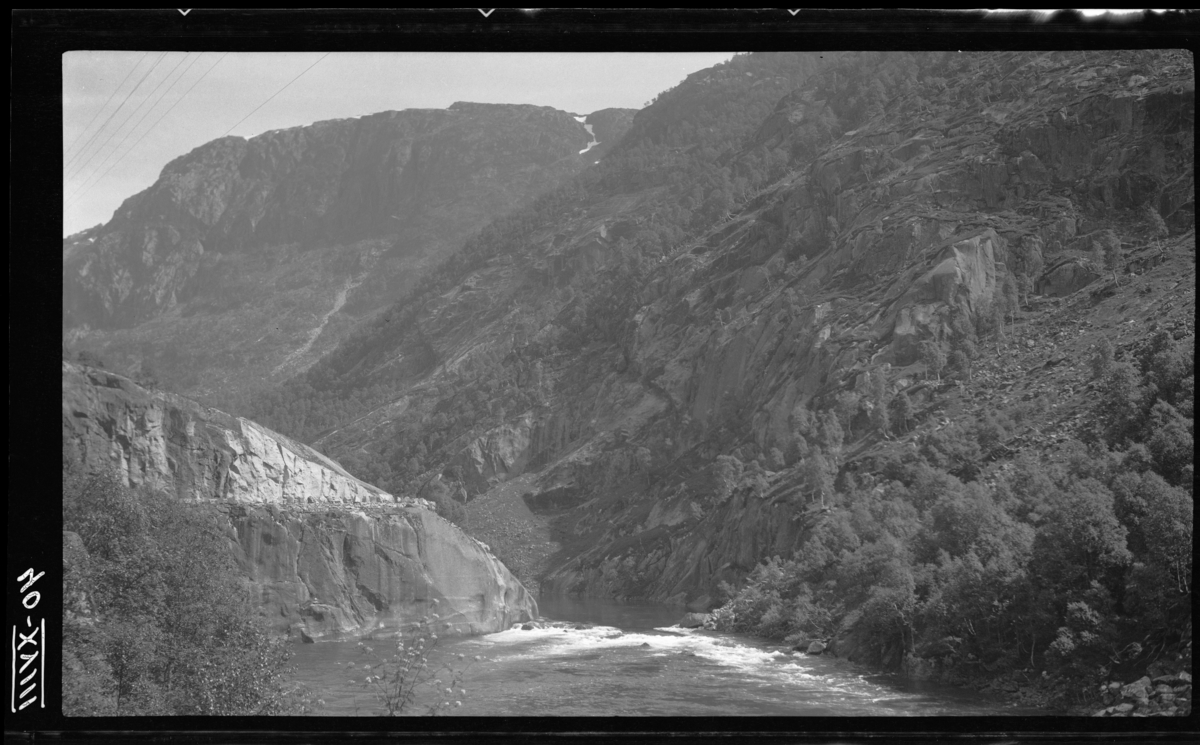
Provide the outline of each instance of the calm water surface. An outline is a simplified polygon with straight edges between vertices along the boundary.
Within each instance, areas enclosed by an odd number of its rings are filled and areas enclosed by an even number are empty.
[[[804,715],[815,716],[1040,715],[1046,711],[1006,706],[974,692],[908,684],[891,677],[866,673],[841,659],[794,654],[761,640],[731,634],[670,628],[684,614],[680,608],[646,604],[621,604],[605,601],[550,598],[538,600],[542,619],[596,624],[589,629],[553,628],[524,631],[518,629],[472,638],[444,640],[430,662],[447,655],[483,656],[483,662],[472,662],[465,676],[466,695],[452,714],[488,716],[757,716]],[[320,716],[378,715],[380,707],[362,687],[362,652],[355,641],[297,645],[295,660],[301,678],[326,702]],[[366,642],[379,650],[389,647],[389,641]]]

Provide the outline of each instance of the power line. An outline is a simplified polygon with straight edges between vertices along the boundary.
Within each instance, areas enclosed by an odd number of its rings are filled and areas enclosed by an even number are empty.
[[[101,181],[126,157],[137,148],[137,146],[180,102],[211,72],[230,53],[226,52],[185,91],[168,109],[161,114],[133,145],[96,180],[74,199],[81,198],[97,184]]]
[[[111,140],[124,129],[125,125],[132,121],[133,119],[151,99],[165,83],[169,80],[171,76],[179,67],[187,57],[186,53],[168,72],[142,100],[123,122],[117,127],[105,142],[93,155],[89,162],[96,157]],[[94,173],[99,170],[112,154],[119,148],[121,143],[118,143],[118,145],[101,159],[100,164],[96,166],[92,173]],[[125,138],[126,140],[129,133],[127,132],[121,142],[123,143]],[[151,110],[157,103],[157,99],[151,107]],[[78,171],[76,175],[80,175]],[[136,123],[133,128],[136,128]],[[159,99],[161,101],[161,95]]]
[[[178,83],[199,58],[198,54],[189,66],[150,106],[138,121],[134,123],[117,144],[100,162],[92,172],[93,176],[100,171],[111,157],[116,154],[137,128],[161,101]],[[185,54],[133,112],[127,119],[126,123],[132,120],[138,112],[170,78],[189,55]],[[123,123],[117,132],[123,127]]]
[[[90,127],[115,96],[117,92],[133,72],[138,65],[150,52],[143,52],[141,56],[135,62],[126,75],[91,119],[64,151],[64,154],[69,151]]]
[[[121,148],[129,138],[133,135],[144,120],[151,114],[153,110],[165,97],[172,90],[176,87],[200,58],[199,53],[183,71],[150,106],[125,134],[109,154],[104,157],[96,168],[92,173],[93,177],[104,169],[108,162],[116,154],[121,151]],[[182,63],[188,57],[185,55],[158,85],[155,89],[155,92],[165,84],[174,72]],[[117,159],[112,165],[122,160],[129,151],[127,150],[119,155]],[[148,97],[138,109],[140,110],[150,98]],[[91,184],[87,184],[78,188],[85,188]],[[137,111],[136,109],[133,114],[136,115]],[[153,96],[154,91],[149,95]],[[107,173],[108,169],[102,172]],[[100,178],[104,178],[101,174]]]
[[[250,112],[244,117],[240,120],[223,135],[221,136],[227,136],[234,129],[242,123],[248,119],[255,113],[262,108],[268,103],[289,87],[297,81],[297,80],[308,72],[327,57],[331,53],[326,53],[319,58],[311,65],[296,76],[265,100],[258,106]],[[84,195],[88,191],[103,179],[106,174],[118,163],[121,161],[119,160],[115,163],[99,178],[95,180],[81,192],[77,192],[72,198],[72,202],[67,205],[68,207]],[[139,81],[139,88],[140,86],[141,82],[145,80],[145,76],[143,76],[142,81]],[[209,69],[209,72],[216,67],[215,63],[212,68]],[[156,66],[160,60],[161,61],[162,57],[160,56],[159,60],[155,64]],[[127,151],[126,155],[133,150],[131,147],[130,151]],[[86,162],[83,168],[86,168],[87,165]],[[218,65],[221,60],[219,59],[217,63]],[[110,135],[109,140],[113,139]],[[126,100],[128,100],[128,96],[126,96]],[[209,74],[206,71],[205,75]],[[121,104],[124,105],[124,100]],[[112,120],[110,115],[109,120]],[[103,144],[107,144],[108,139],[107,141]],[[101,149],[104,147],[101,145]],[[93,154],[93,158],[96,156]],[[225,58],[223,56],[221,59]],[[179,102],[177,100],[176,104]],[[118,111],[119,109],[121,107],[118,107]],[[118,127],[119,132],[120,127]],[[138,143],[135,143],[135,147],[136,145]],[[150,128],[153,129],[153,126]],[[182,100],[182,96],[181,98],[180,100]],[[127,119],[126,121],[128,121],[128,117]],[[90,158],[88,162],[90,162]],[[107,124],[108,119],[106,123]],[[164,55],[165,57],[165,52]],[[190,93],[190,88],[189,91]],[[165,112],[164,115],[165,117]],[[161,116],[160,119],[161,121]],[[157,125],[157,120],[156,123]],[[103,129],[103,124],[102,127]],[[140,143],[140,138],[139,141]]]
[[[298,75],[273,94],[261,104],[244,117],[226,132],[223,136],[228,136],[230,132],[246,120],[306,73],[322,61],[326,57],[331,53],[326,53]]]
[[[142,77],[137,84],[130,92],[126,94],[120,105],[109,116],[101,126],[81,149],[71,160],[72,163],[84,152],[99,135],[113,118],[123,107],[133,93],[137,90],[166,54],[164,51]],[[69,161],[64,167],[64,174],[70,165]],[[90,162],[91,158],[87,161]]]

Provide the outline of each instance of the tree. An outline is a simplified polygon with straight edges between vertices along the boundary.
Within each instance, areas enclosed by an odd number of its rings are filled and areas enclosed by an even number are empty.
[[[429,500],[434,503],[437,513],[447,520],[461,527],[466,525],[468,517],[465,507],[454,499],[449,488],[439,476],[431,481],[420,491],[419,496]]]
[[[1133,434],[1139,425],[1144,411],[1145,393],[1141,385],[1141,377],[1136,368],[1126,360],[1111,365],[1109,370],[1101,385],[1101,398],[1097,412],[1101,421],[1106,424],[1106,436],[1110,443],[1116,443]]]
[[[1149,234],[1152,239],[1160,239],[1169,236],[1169,229],[1157,209],[1148,201],[1142,205],[1141,212],[1143,219],[1147,226]]]
[[[920,343],[920,356],[927,369],[927,375],[932,373],[940,383],[940,375],[946,361],[945,355],[940,344],[932,340],[925,340]]]
[[[840,425],[844,432],[852,432],[854,420],[861,408],[861,397],[856,391],[840,391],[835,398],[835,410]]]
[[[1054,494],[1050,509],[1035,538],[1033,561],[1042,577],[1050,581],[1049,587],[1056,587],[1058,596],[1065,597],[1073,590],[1082,591],[1101,576],[1107,567],[1126,565],[1131,559],[1126,542],[1127,532],[1115,515],[1113,494],[1103,485],[1093,479],[1081,479],[1070,482],[1065,489]]]
[[[1114,281],[1119,283],[1118,272],[1123,269],[1122,253],[1120,241],[1113,230],[1103,230],[1097,240],[1093,242],[1093,250],[1100,265],[1112,272]]]
[[[1145,514],[1140,525],[1149,560],[1168,575],[1180,600],[1190,595],[1193,566],[1194,503],[1190,496],[1183,490],[1169,485],[1156,475],[1150,472],[1144,479],[1148,487],[1141,491],[1145,502]]]
[[[1028,274],[1022,272],[1017,275],[1016,280],[1020,303],[1023,305],[1028,305],[1030,295],[1033,291],[1033,281]]]
[[[976,330],[965,307],[957,304],[952,307],[949,325],[952,337],[956,344],[963,340],[970,340],[976,338]]]
[[[827,498],[832,496],[834,478],[836,471],[833,465],[820,449],[814,449],[804,461],[801,469],[806,490],[810,497],[810,501],[819,501],[823,508]]]
[[[272,638],[253,613],[223,531],[210,512],[153,491],[128,489],[114,473],[89,477],[64,466],[63,481],[63,529],[79,537],[78,561],[64,576],[64,593],[73,598],[85,591],[91,618],[80,617],[78,604],[64,604],[63,666],[66,715],[106,712],[116,715],[169,714],[182,715],[252,715],[277,714],[304,710],[303,698],[286,682],[290,652],[285,640]]]
[[[831,411],[824,411],[820,417],[820,439],[821,445],[830,460],[836,463],[840,455],[845,435],[837,416]]]
[[[951,351],[948,360],[948,365],[950,369],[958,371],[965,380],[971,380],[971,361],[961,349],[956,348]]]
[[[893,398],[894,420],[899,429],[903,432],[909,432],[909,423],[914,417],[915,412],[911,400],[906,391],[901,391],[898,395]]]
[[[1002,283],[1002,294],[1004,311],[1008,313],[1010,317],[1010,322],[1015,326],[1015,314],[1020,308],[1018,287],[1014,276],[1010,273],[1005,273]]]
[[[1146,427],[1149,437],[1146,443],[1154,459],[1156,470],[1172,483],[1182,483],[1186,468],[1194,462],[1193,419],[1184,417],[1174,406],[1162,399],[1155,401],[1150,410]]]
[[[890,431],[891,427],[891,421],[888,403],[881,401],[873,405],[870,416],[871,423],[878,431],[886,437]]]

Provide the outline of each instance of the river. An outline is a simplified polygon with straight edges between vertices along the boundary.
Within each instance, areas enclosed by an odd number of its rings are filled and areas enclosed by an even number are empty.
[[[605,601],[550,598],[538,600],[542,619],[594,625],[589,628],[517,629],[476,637],[442,640],[430,663],[462,654],[470,663],[465,675],[465,694],[452,714],[472,716],[912,716],[1045,715],[1046,711],[1008,706],[974,692],[907,683],[893,676],[872,674],[840,659],[786,652],[777,644],[733,634],[671,628],[684,613],[680,608],[648,604],[621,604]],[[380,707],[362,687],[362,650],[355,641],[296,645],[294,662],[300,678],[325,702],[319,716],[378,715]],[[380,649],[390,643],[367,641]]]

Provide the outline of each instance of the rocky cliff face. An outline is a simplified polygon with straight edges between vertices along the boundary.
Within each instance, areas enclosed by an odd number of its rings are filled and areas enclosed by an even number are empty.
[[[947,338],[956,314],[976,322],[999,302],[1000,281],[1023,274],[1046,296],[1070,294],[1100,276],[1089,254],[1102,231],[1117,227],[1131,249],[1152,250],[1136,212],[1152,206],[1177,233],[1194,226],[1192,88],[1190,68],[1163,69],[1155,77],[1129,76],[1130,67],[1094,68],[1066,56],[1041,60],[1035,81],[1027,59],[1011,61],[1013,88],[973,107],[947,105],[968,95],[952,87],[928,93],[948,108],[905,110],[902,98],[889,105],[889,112],[826,144],[806,123],[819,114],[821,78],[791,98],[798,112],[783,103],[757,136],[778,139],[800,153],[818,142],[819,154],[797,172],[781,180],[652,276],[621,351],[640,393],[608,397],[629,412],[657,404],[661,413],[636,420],[633,447],[672,440],[662,460],[674,462],[651,488],[640,485],[635,465],[619,488],[623,493],[579,509],[561,524],[578,546],[553,560],[542,591],[644,597],[705,605],[721,580],[735,581],[764,557],[789,555],[805,538],[804,526],[820,515],[788,505],[804,483],[795,469],[770,464],[767,452],[787,449],[796,405],[865,389],[866,370],[884,368],[890,384],[931,405],[935,399],[915,381],[926,372],[916,353],[920,340]],[[723,449],[765,465],[768,487],[722,503],[712,496],[712,481],[689,478],[688,468],[707,468]],[[1067,260],[1087,265],[1089,272],[1066,275]]]
[[[581,166],[570,157],[588,142],[587,132],[568,114],[544,107],[457,103],[448,109],[390,112],[266,133],[251,139],[228,137],[213,141],[167,164],[155,185],[126,201],[102,230],[66,253],[64,302],[69,322],[127,326],[155,316],[189,295],[204,253],[224,253],[262,246],[300,243],[309,247],[347,244],[392,233],[438,214],[492,216]]]
[[[537,604],[529,592],[488,549],[425,507],[397,507],[321,510],[225,503],[217,507],[225,514],[234,551],[248,578],[251,595],[256,599],[262,615],[277,629],[300,632],[309,639],[337,639],[364,635],[383,636],[404,632],[422,620],[431,620],[439,634],[457,635],[495,632],[537,617]]]
[[[147,390],[128,379],[106,371],[63,362],[63,444],[70,457],[92,471],[114,466],[130,485],[171,490],[184,499],[211,500],[261,504],[371,503],[394,502],[392,496],[351,476],[340,465],[308,447],[258,425],[167,392]]]
[[[787,456],[798,427],[797,410],[832,406],[839,393],[864,393],[870,372],[883,371],[888,388],[931,410],[942,405],[917,354],[921,341],[945,339],[956,322],[986,323],[1004,301],[1004,286],[1026,278],[1048,315],[1058,312],[1052,297],[1076,292],[1098,277],[1092,245],[1114,229],[1133,267],[1155,250],[1139,214],[1152,207],[1175,236],[1193,229],[1194,91],[1190,64],[1151,70],[1135,55],[1105,65],[1077,54],[978,57],[979,69],[954,72],[955,60],[933,55],[913,81],[855,109],[835,93],[860,64],[882,75],[888,63],[852,55],[805,67],[813,76],[778,104],[749,141],[793,154],[787,173],[737,203],[731,213],[659,256],[637,233],[678,198],[666,188],[633,189],[566,212],[525,239],[520,253],[494,259],[413,314],[436,363],[418,372],[381,363],[362,385],[405,375],[404,415],[431,450],[430,469],[456,466],[477,500],[521,498],[500,486],[521,475],[527,503],[554,517],[558,553],[545,556],[543,591],[665,600],[706,606],[722,580],[738,581],[764,557],[790,555],[822,513],[810,500],[802,458]],[[569,352],[570,329],[595,328],[596,304],[583,308],[584,285],[633,260],[621,241],[637,245],[649,263],[611,332]],[[704,110],[687,87],[761,81],[733,65],[711,79],[700,75],[638,116],[620,150],[683,132]],[[455,415],[479,376],[501,370],[535,404],[502,417]],[[375,453],[400,409],[390,403],[322,438],[320,446],[336,453]],[[720,495],[713,462],[724,453],[754,464],[762,486]],[[414,339],[381,341],[373,359],[408,359],[417,348]],[[838,466],[852,471],[854,458],[879,445],[878,436],[850,442]],[[721,156],[731,172],[756,167],[753,147]],[[1008,357],[1023,359],[1041,343],[1030,337]],[[1065,424],[1047,419],[1029,424],[1058,432]],[[1006,392],[1026,385],[1006,376]]]
[[[426,500],[397,498],[350,476],[341,466],[317,452],[247,420],[236,418],[170,393],[147,390],[116,374],[63,362],[63,453],[91,471],[112,467],[132,485],[167,490],[181,498],[207,503],[224,518],[232,549],[243,566],[260,611],[279,629],[301,631],[311,638],[333,638],[394,632],[438,612],[443,629],[453,634],[498,631],[538,615],[535,600],[487,548],[435,514]]]
[[[248,140],[231,136],[208,143],[166,165],[155,185],[125,201],[110,222],[68,238],[63,245],[63,328],[69,345],[97,352],[115,369],[134,371],[147,362],[172,389],[203,397],[239,391],[300,372],[378,308],[415,283],[418,277],[491,219],[524,204],[583,169],[592,160],[578,155],[592,137],[571,115],[547,107],[457,103],[445,110],[405,110],[268,132]],[[628,126],[632,111],[599,111],[601,147],[609,148]]]

